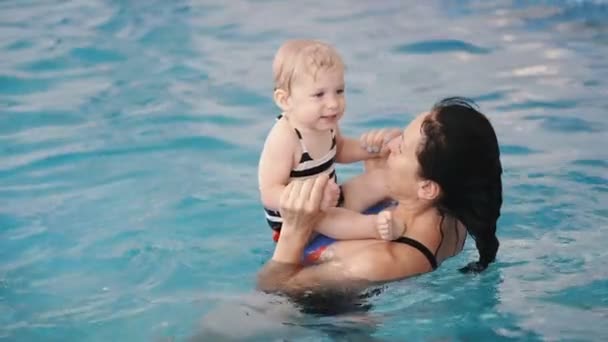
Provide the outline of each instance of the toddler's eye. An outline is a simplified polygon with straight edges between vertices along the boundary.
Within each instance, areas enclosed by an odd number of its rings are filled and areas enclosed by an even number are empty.
[[[324,93],[325,92],[320,92],[313,94],[313,97],[317,97],[318,98],[323,97]]]
[[[339,89],[338,91],[337,89],[337,94],[343,94],[344,93],[344,89]]]

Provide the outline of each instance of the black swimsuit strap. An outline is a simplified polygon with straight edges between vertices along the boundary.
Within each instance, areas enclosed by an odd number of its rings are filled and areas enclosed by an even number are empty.
[[[435,255],[424,245],[418,241],[407,237],[401,237],[393,241],[395,242],[402,243],[410,246],[416,249],[422,253],[428,260],[433,270],[437,269],[437,261]]]

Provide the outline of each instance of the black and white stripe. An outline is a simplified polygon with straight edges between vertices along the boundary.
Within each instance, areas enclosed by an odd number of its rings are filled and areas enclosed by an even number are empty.
[[[299,140],[303,152],[302,153],[299,164],[291,171],[290,176],[292,179],[297,178],[303,179],[315,176],[324,173],[329,173],[329,176],[334,178],[337,184],[337,178],[335,168],[335,164],[337,149],[335,130],[331,130],[332,138],[332,145],[329,151],[321,158],[317,159],[313,159],[310,155],[303,141],[301,133],[296,129],[294,128]],[[270,226],[275,230],[279,229],[282,223],[282,219],[278,211],[264,208],[266,218]],[[280,115],[278,119],[282,118]]]

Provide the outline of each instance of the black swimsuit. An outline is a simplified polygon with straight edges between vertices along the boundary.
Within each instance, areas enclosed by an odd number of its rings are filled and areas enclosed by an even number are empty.
[[[427,247],[418,241],[407,237],[401,237],[393,241],[394,242],[402,243],[410,246],[416,249],[422,253],[426,257],[430,264],[433,270],[434,270],[438,267],[436,257]]]
[[[336,132],[332,129],[331,131],[332,143],[329,151],[321,158],[317,159],[313,159],[310,155],[307,148],[304,143],[301,132],[296,128],[293,128],[299,141],[302,151],[298,165],[290,172],[290,179],[303,179],[313,177],[323,173],[329,173],[329,177],[334,179],[337,184],[339,182],[336,174],[335,167],[337,148]],[[272,229],[276,231],[280,231],[282,224],[282,218],[279,211],[267,208],[264,208],[266,220]],[[345,199],[340,186],[340,193],[337,207],[342,205]],[[278,115],[277,121],[282,119],[284,115]]]

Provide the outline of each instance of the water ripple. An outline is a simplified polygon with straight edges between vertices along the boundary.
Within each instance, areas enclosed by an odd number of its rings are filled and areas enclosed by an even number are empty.
[[[542,115],[532,115],[524,117],[525,120],[540,121],[543,128],[551,131],[562,132],[585,132],[592,133],[604,131],[603,125],[597,122],[593,122],[577,117],[568,117],[562,116],[562,117]]]
[[[272,100],[271,63],[274,51],[285,38],[314,37],[334,43],[347,63],[348,105],[341,130],[350,136],[385,126],[402,126],[443,96],[463,95],[475,99],[497,129],[503,161],[504,203],[498,229],[501,244],[497,262],[478,278],[460,274],[457,269],[478,255],[471,240],[463,253],[433,273],[388,286],[369,299],[370,311],[350,318],[305,316],[290,305],[289,317],[257,315],[281,323],[286,319],[302,337],[316,340],[347,331],[376,338],[425,340],[554,339],[588,340],[606,336],[603,325],[606,315],[606,231],[608,224],[605,138],[606,124],[607,30],[605,5],[598,1],[519,2],[431,1],[405,4],[401,1],[333,3],[322,8],[291,2],[245,0],[209,5],[195,1],[0,1],[0,307],[0,339],[13,340],[129,340],[186,339],[204,313],[210,313],[207,323],[233,330],[222,321],[251,318],[247,314],[284,309],[267,299],[258,311],[240,303],[218,313],[223,304],[243,300],[255,286],[255,273],[272,252],[272,244],[258,198],[256,175],[258,153],[278,111]],[[280,336],[286,329],[254,319],[237,331],[244,336]],[[342,180],[360,172],[360,165],[339,165]],[[583,325],[572,325],[573,316],[580,317]],[[262,325],[271,331],[256,335]]]
[[[551,101],[527,101],[520,103],[514,103],[504,106],[500,106],[495,109],[502,111],[519,110],[528,110],[540,108],[547,109],[565,109],[574,108],[578,105],[577,101],[569,100],[555,100]]]
[[[47,80],[38,78],[30,79],[26,79],[19,77],[10,76],[6,75],[0,75],[0,94],[7,95],[14,94],[18,94],[38,92],[42,91],[47,90],[51,87],[52,83],[50,80]]]
[[[490,49],[481,47],[470,43],[458,40],[430,40],[426,41],[421,41],[397,46],[394,50],[398,53],[413,54],[432,54],[439,53],[462,52],[473,54],[487,54],[491,52]]]

